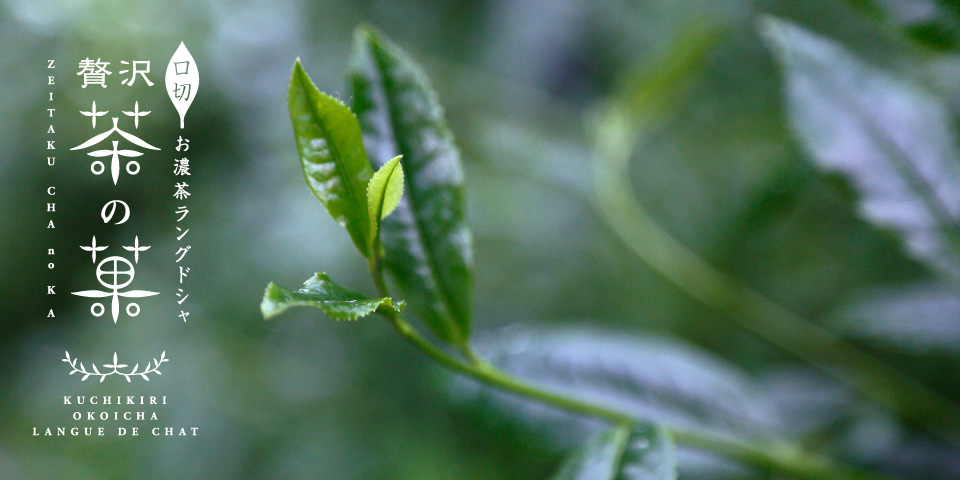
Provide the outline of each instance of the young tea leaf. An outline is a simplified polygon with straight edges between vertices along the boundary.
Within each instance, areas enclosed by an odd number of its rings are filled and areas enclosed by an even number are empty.
[[[272,283],[267,285],[261,305],[261,311],[265,319],[270,319],[284,312],[291,307],[302,306],[307,306],[319,308],[329,317],[336,320],[352,320],[360,318],[375,312],[379,308],[388,308],[400,313],[404,306],[403,302],[393,303],[392,299],[388,297],[376,299],[369,299],[358,293],[343,288],[336,284],[324,273],[317,273],[303,284],[302,288],[296,291],[291,291]]]
[[[379,167],[400,154],[405,177],[405,193],[394,214],[382,221],[380,234],[385,253],[385,266],[413,308],[439,338],[456,345],[464,345],[470,333],[472,266],[472,240],[465,217],[465,199],[464,182],[459,156],[436,96],[420,68],[397,47],[369,29],[361,28],[356,31],[349,76],[353,89],[354,105],[372,162]]]
[[[367,212],[366,187],[373,173],[365,152],[357,119],[347,106],[317,89],[297,59],[294,65],[288,95],[288,104],[298,148],[302,168],[307,184],[335,220],[348,231],[354,243],[364,256],[369,256],[368,245],[370,225]]]
[[[942,101],[913,83],[865,63],[834,42],[785,21],[769,18],[761,24],[762,33],[784,68],[789,118],[803,145],[820,167],[843,174],[858,191],[862,216],[882,227],[891,228],[905,244],[907,251],[936,271],[956,281],[960,278],[960,157],[955,140],[955,128]]]
[[[601,433],[593,438],[565,461],[554,480],[595,480],[599,479],[618,480],[675,480],[677,476],[677,465],[675,447],[664,429],[651,425],[638,425],[631,428],[617,427]]]
[[[381,220],[391,214],[399,203],[402,197],[404,178],[403,171],[400,161],[401,156],[397,156],[386,163],[374,174],[367,186],[367,200],[368,210],[371,226],[371,245],[374,245],[374,239],[378,236]]]

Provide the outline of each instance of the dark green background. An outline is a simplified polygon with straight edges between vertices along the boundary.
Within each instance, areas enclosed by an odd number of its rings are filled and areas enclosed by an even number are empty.
[[[475,244],[475,330],[490,330],[518,322],[588,325],[631,333],[660,332],[692,342],[749,371],[790,416],[808,395],[833,401],[825,410],[836,417],[804,439],[805,444],[846,460],[918,478],[959,478],[958,453],[912,430],[876,404],[849,399],[840,386],[684,294],[642,263],[604,226],[593,204],[590,140],[586,129],[598,104],[614,92],[621,79],[663,54],[692,24],[713,24],[722,31],[692,85],[634,160],[633,181],[641,201],[673,235],[713,264],[810,319],[820,320],[865,287],[925,279],[929,274],[903,254],[895,239],[858,219],[845,183],[819,174],[803,156],[785,121],[780,74],[755,31],[758,13],[776,14],[839,41],[867,61],[922,82],[960,112],[957,5],[950,2],[631,1],[367,2],[167,2],[8,0],[0,5],[0,226],[0,289],[0,478],[128,479],[132,478],[537,479],[550,476],[573,439],[549,438],[457,394],[444,373],[398,339],[382,318],[338,323],[302,309],[264,323],[257,306],[267,281],[293,287],[320,270],[355,290],[373,293],[363,260],[305,187],[284,100],[290,67],[298,55],[320,88],[349,100],[343,81],[352,29],[358,22],[372,23],[417,58],[431,76],[463,154]],[[191,139],[190,258],[188,323],[176,318],[172,154],[178,119],[161,89],[166,62],[182,39],[197,60],[202,80],[183,132]],[[159,425],[200,426],[198,438],[33,438],[30,427],[74,426],[61,395],[167,394]],[[165,149],[146,161],[138,178],[122,177],[119,187],[89,173],[89,159],[65,150],[90,136],[89,119],[78,114],[95,98],[100,108],[130,109],[134,98],[153,111],[137,134]],[[67,293],[95,286],[88,254],[78,250],[92,236],[113,247],[137,236],[154,247],[138,266],[137,285],[164,293],[141,303],[144,314],[116,324],[89,316],[89,302]],[[127,385],[115,377],[99,385],[68,376],[62,351],[106,361],[115,350],[144,360],[165,348],[170,359],[159,378]],[[864,342],[867,348],[956,400],[960,397],[957,350],[920,355]],[[87,56],[113,61],[151,59],[153,89],[125,89],[115,75],[104,92],[80,89],[75,62]],[[56,59],[58,166],[45,167],[46,59]],[[125,227],[108,228],[95,221],[101,204],[116,197],[133,205],[135,218]],[[708,463],[681,459],[681,478],[717,478]],[[58,185],[57,213],[45,213],[45,186]],[[911,18],[910,6],[930,3],[935,12]],[[46,270],[46,248],[58,249],[57,269]],[[44,295],[48,284],[57,284],[57,296]],[[733,471],[735,478],[757,478],[746,471]],[[43,228],[53,217],[57,230]]]

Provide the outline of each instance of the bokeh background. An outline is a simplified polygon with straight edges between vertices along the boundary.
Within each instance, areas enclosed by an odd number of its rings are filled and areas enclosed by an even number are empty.
[[[417,58],[433,81],[463,154],[475,245],[475,329],[487,333],[512,324],[567,325],[638,335],[665,335],[697,346],[746,371],[804,444],[856,464],[911,478],[960,478],[960,453],[744,330],[721,313],[699,303],[643,263],[613,234],[596,209],[589,127],[601,103],[701,24],[718,31],[697,74],[634,157],[630,178],[639,200],[670,233],[712,264],[806,317],[842,332],[833,312],[875,288],[931,279],[930,274],[904,254],[896,239],[857,218],[853,192],[842,180],[819,173],[805,157],[785,121],[781,74],[755,31],[759,13],[775,14],[835,39],[867,61],[917,80],[960,113],[960,6],[931,0],[784,1],[385,1],[232,1],[4,0],[0,5],[0,246],[0,479],[547,479],[575,439],[555,438],[459,391],[466,388],[405,344],[378,317],[339,323],[304,309],[265,323],[259,312],[260,296],[269,280],[293,288],[318,270],[354,289],[372,293],[364,261],[306,188],[299,167],[285,99],[289,70],[298,55],[320,88],[350,101],[343,79],[354,25],[372,23]],[[202,75],[198,96],[186,118],[191,151],[189,322],[177,319],[172,160],[144,161],[141,175],[116,187],[89,174],[89,160],[61,149],[54,169],[45,165],[46,59],[57,59],[58,144],[77,145],[90,135],[89,119],[76,113],[96,97],[100,108],[129,109],[133,99],[154,111],[137,134],[168,149],[180,131],[161,84],[166,63],[181,39],[193,53]],[[158,409],[159,425],[201,427],[197,438],[35,438],[30,427],[74,426],[62,395],[167,394],[170,405]],[[93,267],[79,247],[93,236],[106,245],[127,244],[134,235],[153,246],[137,269],[138,285],[164,293],[142,301],[142,315],[116,324],[89,316],[89,302],[67,293],[92,287]],[[854,341],[951,398],[960,401],[960,326],[950,317],[948,327],[914,349],[858,336]],[[60,361],[64,349],[81,358],[104,358],[116,350],[146,359],[162,349],[170,358],[161,377],[135,384],[79,382]],[[126,91],[116,83],[102,93],[79,88],[75,62],[87,56],[111,60],[150,59],[157,88]],[[766,478],[764,473],[733,469],[702,460],[681,466],[682,478]],[[107,228],[94,221],[102,203],[122,197],[135,208],[135,218],[125,227]],[[57,213],[46,213],[45,186],[58,185]],[[58,249],[57,268],[46,270],[46,248]],[[58,294],[45,296],[45,285],[56,283]],[[55,232],[44,228],[49,217],[58,222]]]

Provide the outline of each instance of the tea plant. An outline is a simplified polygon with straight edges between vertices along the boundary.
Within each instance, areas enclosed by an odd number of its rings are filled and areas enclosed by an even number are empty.
[[[354,320],[376,313],[386,319],[400,337],[442,365],[495,390],[606,423],[607,427],[566,460],[557,473],[557,479],[676,479],[676,443],[713,452],[780,475],[809,479],[861,479],[882,477],[845,466],[804,449],[771,429],[751,400],[746,376],[702,353],[668,340],[650,340],[623,345],[616,339],[562,331],[542,333],[538,342],[525,342],[522,358],[505,354],[518,351],[507,340],[487,346],[482,356],[471,342],[472,244],[465,214],[465,184],[457,148],[426,75],[402,50],[368,27],[357,29],[347,78],[352,90],[352,107],[318,90],[298,60],[294,64],[288,100],[302,168],[308,187],[346,232],[365,259],[377,293],[372,298],[339,286],[325,274],[319,272],[294,291],[270,283],[260,309],[268,320],[295,306],[316,307],[335,320]],[[846,372],[849,383],[867,379],[861,389],[921,424],[936,427],[923,409],[934,407],[943,419],[951,418],[953,406],[922,387],[900,375],[888,377],[888,368],[788,313],[771,324],[780,308],[703,263],[659,231],[653,221],[644,222],[643,212],[616,188],[607,188],[597,201],[613,228],[644,258],[696,297],[733,315],[744,315],[747,327],[825,370]],[[815,54],[827,47],[803,51],[803,46],[821,41],[791,25],[769,20],[763,30],[784,60],[793,90],[808,84],[810,69],[827,68]],[[630,156],[634,135],[645,126],[634,113],[640,103],[613,106],[598,126],[598,153],[618,167]],[[941,259],[953,246],[954,230],[934,228],[937,221],[954,219],[954,211],[930,217],[927,230],[903,232],[908,244],[930,245],[915,238],[921,234],[937,248],[918,251],[918,256],[952,276],[952,263]],[[817,160],[858,178],[860,170],[834,162],[836,148],[809,117],[812,112],[799,107],[795,121]],[[674,261],[651,253],[651,241],[634,245],[633,237],[650,233]],[[625,178],[622,171],[609,169],[598,173],[598,184]],[[433,340],[422,334],[405,316],[409,308],[431,332]],[[881,144],[875,156],[899,155],[897,145]],[[536,372],[533,383],[507,372],[511,369]],[[916,209],[939,205],[935,188],[933,199],[911,203]],[[895,219],[876,214],[871,218],[904,231]],[[703,283],[691,283],[685,273],[705,274]],[[385,277],[388,273],[400,295],[391,294]],[[671,91],[652,89],[658,103]],[[912,158],[898,158],[894,165],[911,164]],[[930,129],[943,118],[933,116]],[[786,335],[796,326],[796,337]],[[791,346],[790,338],[803,339]]]

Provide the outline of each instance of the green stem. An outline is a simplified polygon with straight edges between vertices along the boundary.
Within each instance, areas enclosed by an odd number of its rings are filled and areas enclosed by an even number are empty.
[[[368,260],[368,268],[379,296],[382,297],[389,297],[382,270],[382,262],[381,257],[375,253]]]
[[[550,393],[523,382],[499,370],[488,362],[474,355],[473,363],[466,363],[450,355],[428,342],[399,315],[394,312],[384,312],[399,335],[432,359],[448,368],[497,388],[555,405],[564,409],[586,415],[601,418],[616,424],[631,424],[635,421],[632,417],[604,407]]]
[[[815,324],[759,293],[743,282],[713,267],[665,231],[637,201],[629,182],[629,160],[640,135],[645,129],[629,112],[627,107],[613,105],[599,123],[596,135],[595,187],[599,208],[603,218],[620,239],[641,259],[691,296],[724,313],[742,326],[769,342],[806,361],[870,398],[895,410],[904,418],[960,446],[956,432],[960,429],[960,409],[950,400],[831,332]]]

